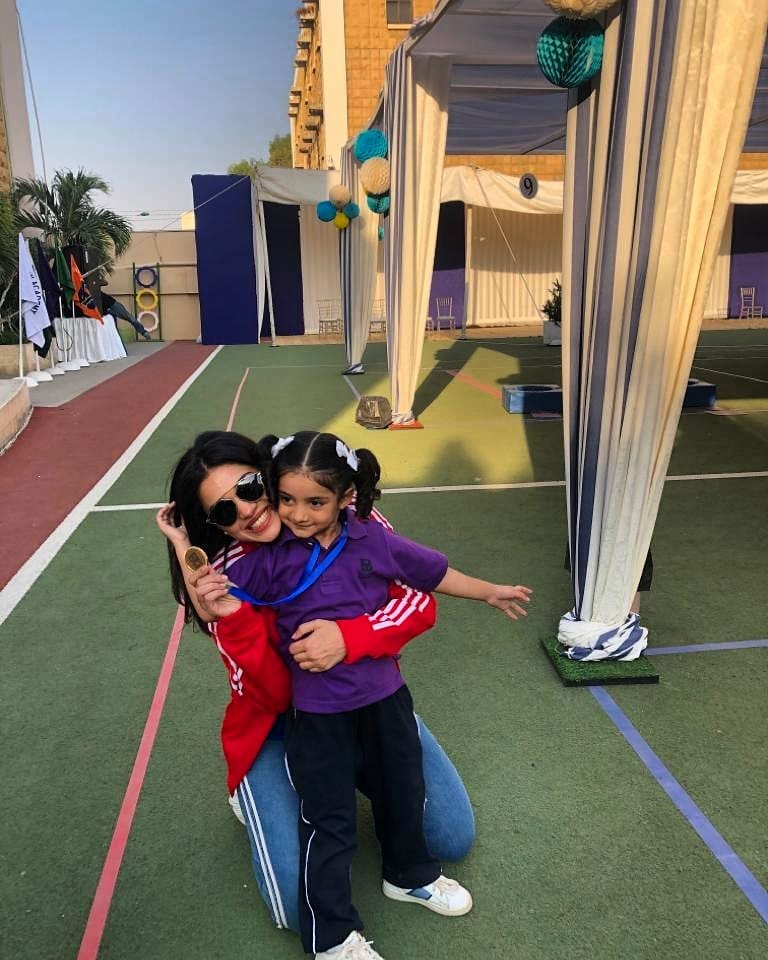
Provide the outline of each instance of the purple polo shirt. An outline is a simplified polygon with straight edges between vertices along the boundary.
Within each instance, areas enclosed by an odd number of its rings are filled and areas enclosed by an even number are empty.
[[[317,673],[301,670],[288,652],[292,634],[300,624],[315,619],[340,620],[372,613],[387,603],[389,581],[399,580],[425,592],[431,592],[443,579],[448,567],[447,558],[439,552],[413,542],[388,530],[380,522],[359,520],[349,508],[345,513],[349,537],[345,547],[330,568],[303,594],[279,608],[277,622],[280,638],[280,652],[291,670],[294,706],[306,712],[336,713],[354,709],[379,701],[395,692],[404,683],[394,658],[365,658],[353,664],[340,663],[328,671]],[[314,544],[313,540],[299,539],[284,526],[277,540],[245,555],[230,571],[235,583],[259,599],[273,601],[289,594],[298,583]],[[327,554],[322,550],[320,560]]]

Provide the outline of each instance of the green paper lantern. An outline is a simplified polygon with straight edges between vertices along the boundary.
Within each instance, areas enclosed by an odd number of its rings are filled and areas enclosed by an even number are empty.
[[[576,87],[590,80],[599,70],[602,64],[603,46],[603,29],[593,20],[577,20],[560,17],[547,26],[538,39],[536,49],[538,63],[542,72],[549,82],[556,86],[568,88]]]

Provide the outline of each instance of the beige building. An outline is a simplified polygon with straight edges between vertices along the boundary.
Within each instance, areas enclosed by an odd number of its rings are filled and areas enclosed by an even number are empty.
[[[290,92],[288,108],[294,167],[317,169],[339,169],[342,146],[365,127],[374,112],[384,80],[386,64],[393,50],[405,37],[413,21],[432,10],[435,0],[307,0],[296,10],[299,24],[293,85]],[[522,156],[447,156],[445,165],[473,164],[513,175],[534,171],[541,179],[562,179],[564,158],[558,155]]]
[[[13,177],[31,177],[35,175],[23,72],[19,31],[15,0],[0,0],[0,190],[7,191]]]

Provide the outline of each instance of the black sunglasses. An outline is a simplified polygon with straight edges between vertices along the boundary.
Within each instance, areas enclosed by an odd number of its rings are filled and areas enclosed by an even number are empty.
[[[250,503],[256,502],[264,496],[265,488],[261,474],[257,472],[250,472],[243,475],[234,486],[234,494],[237,499]],[[233,499],[223,498],[217,501],[207,513],[207,522],[220,527],[228,527],[235,523],[238,516],[237,506]]]

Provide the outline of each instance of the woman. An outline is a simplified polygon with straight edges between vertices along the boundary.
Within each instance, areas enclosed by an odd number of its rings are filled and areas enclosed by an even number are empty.
[[[168,540],[173,595],[184,607],[187,621],[193,620],[212,635],[229,673],[231,695],[222,726],[222,742],[227,763],[229,790],[242,809],[252,851],[252,862],[259,889],[276,925],[298,931],[298,873],[299,869],[298,802],[285,770],[282,715],[290,704],[289,671],[278,655],[273,611],[248,605],[229,597],[206,602],[204,586],[212,570],[224,571],[240,557],[279,536],[281,524],[267,497],[259,471],[269,463],[255,442],[233,432],[212,431],[201,434],[175,467],[170,486],[170,502],[157,513],[157,524]],[[432,597],[393,583],[390,603],[375,614],[336,623],[320,620],[299,626],[289,651],[303,670],[324,671],[343,661],[394,655],[411,639],[435,624],[435,603]],[[474,820],[469,799],[457,772],[424,723],[419,719],[426,793],[424,829],[429,850],[439,860],[459,859],[467,853],[474,840]],[[183,552],[192,545],[201,547],[214,562],[192,573],[183,565]]]

